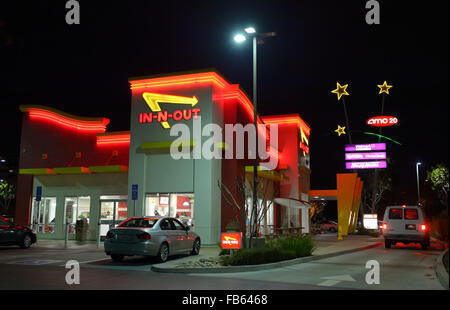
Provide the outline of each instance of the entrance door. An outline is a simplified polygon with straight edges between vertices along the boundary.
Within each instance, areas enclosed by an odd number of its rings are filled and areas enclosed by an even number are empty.
[[[100,203],[100,238],[105,237],[108,231],[109,230],[115,227],[126,219],[127,219],[127,200],[101,200]]]

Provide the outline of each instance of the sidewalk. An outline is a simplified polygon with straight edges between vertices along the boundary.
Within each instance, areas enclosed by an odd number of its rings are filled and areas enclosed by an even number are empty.
[[[104,251],[103,242],[101,242],[99,248],[97,248],[97,241],[83,241],[81,242],[73,240],[68,240],[67,244],[67,248],[65,248],[65,244],[64,240],[39,239],[33,246],[33,247],[49,249],[62,250],[99,250]]]
[[[337,240],[337,234],[324,234],[320,235],[315,235],[313,238],[316,244],[316,248],[311,256],[285,261],[260,265],[242,266],[221,266],[217,264],[219,254],[220,250],[218,246],[202,247],[199,255],[194,257],[192,256],[185,257],[175,260],[170,260],[166,263],[153,265],[151,271],[173,273],[212,273],[233,272],[256,271],[282,267],[345,254],[378,246],[382,244],[382,237],[374,238],[374,237],[358,235],[344,236],[343,240]]]

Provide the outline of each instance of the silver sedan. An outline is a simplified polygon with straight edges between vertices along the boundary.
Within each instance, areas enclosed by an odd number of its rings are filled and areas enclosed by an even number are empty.
[[[114,261],[119,261],[123,260],[124,256],[132,256],[136,255],[143,256],[156,256],[159,262],[165,262],[170,255],[190,253],[192,255],[199,255],[201,243],[199,235],[192,231],[190,231],[190,227],[182,224],[178,219],[169,217],[134,217],[126,220],[120,224],[115,228],[108,231],[104,244],[106,255],[110,255]]]

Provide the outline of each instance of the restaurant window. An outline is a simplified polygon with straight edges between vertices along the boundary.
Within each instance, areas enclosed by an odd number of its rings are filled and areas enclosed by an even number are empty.
[[[90,196],[81,196],[77,197],[65,197],[65,215],[66,223],[68,223],[69,233],[75,233],[75,229],[76,221],[79,220],[85,221],[89,224],[90,214]]]
[[[178,218],[184,225],[194,226],[194,195],[190,193],[159,193],[155,194],[147,194],[145,202],[145,216],[166,216]]]
[[[42,197],[40,202],[36,201],[35,196],[33,199],[31,217],[31,222],[33,227],[37,232],[42,233],[54,233],[55,226],[56,220],[56,197]]]

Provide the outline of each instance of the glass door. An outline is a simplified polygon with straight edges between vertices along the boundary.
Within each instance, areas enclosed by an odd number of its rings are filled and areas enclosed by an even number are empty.
[[[43,197],[40,202],[36,201],[34,196],[33,201],[30,222],[32,226],[37,232],[42,233],[53,233],[55,228],[56,204],[56,197]]]
[[[127,219],[127,201],[107,200],[101,200],[100,203],[100,236],[103,240],[109,230],[115,227],[126,219]]]
[[[65,222],[68,226],[69,234],[74,234],[77,220],[81,220],[87,222],[89,225],[90,211],[90,196],[83,197],[85,196],[80,196],[78,197],[65,197]],[[89,227],[88,230],[89,232]]]

